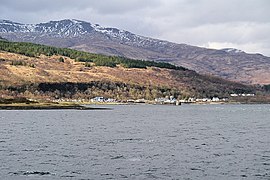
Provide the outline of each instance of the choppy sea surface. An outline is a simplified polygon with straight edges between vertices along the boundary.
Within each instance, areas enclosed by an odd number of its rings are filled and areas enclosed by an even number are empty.
[[[146,105],[119,105],[117,106],[102,106],[113,108],[109,110],[92,110],[88,111],[72,110],[56,110],[0,111],[0,179],[7,180],[20,179],[94,179],[208,179],[231,179],[265,179],[270,180],[270,105],[194,105],[172,106]]]

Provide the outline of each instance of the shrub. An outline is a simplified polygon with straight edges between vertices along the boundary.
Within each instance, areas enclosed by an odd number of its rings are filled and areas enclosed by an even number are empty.
[[[27,66],[27,63],[26,63],[22,61],[13,61],[12,60],[11,65],[16,66]]]
[[[57,60],[60,62],[64,62],[64,58],[62,57],[61,57]]]
[[[89,63],[85,63],[85,67],[91,67],[91,64]]]

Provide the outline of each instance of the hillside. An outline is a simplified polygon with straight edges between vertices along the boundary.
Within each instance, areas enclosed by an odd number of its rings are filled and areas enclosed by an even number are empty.
[[[77,20],[51,21],[47,23],[33,24],[22,24],[4,20],[0,21],[0,36],[12,41],[23,41],[76,49],[100,54],[122,56],[135,59],[141,59],[172,63],[176,65],[183,66],[202,74],[211,74],[226,79],[247,84],[270,84],[270,58],[259,54],[249,54],[242,51],[229,48],[221,50],[208,49],[182,44],[178,44],[151,38],[145,37],[126,31],[115,28],[107,28],[99,25]]]
[[[0,36],[0,40],[2,41],[6,41],[6,39],[5,39]]]
[[[171,95],[182,98],[189,97],[211,97],[215,96],[224,97],[228,97],[232,93],[256,93],[257,89],[253,87],[232,82],[209,76],[200,75],[193,71],[164,63],[147,62],[117,57],[112,57],[82,52],[73,50],[56,48],[28,43],[24,43],[6,42],[0,41],[2,51],[0,51],[0,79],[1,93],[10,96],[16,96],[21,95],[29,97],[71,97],[69,98],[81,97],[88,98],[98,96],[103,96],[122,99],[135,98],[141,98],[152,99]]]

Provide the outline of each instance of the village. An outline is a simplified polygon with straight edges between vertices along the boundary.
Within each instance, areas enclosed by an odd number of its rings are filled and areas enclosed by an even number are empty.
[[[156,100],[137,99],[119,100],[111,98],[107,98],[102,96],[98,96],[90,99],[71,99],[65,98],[55,99],[51,101],[59,103],[62,102],[85,103],[86,104],[150,104],[169,105],[173,105],[190,104],[194,103],[195,104],[200,104],[221,103],[228,103],[230,99],[226,97],[224,98],[217,97],[207,98],[200,98],[190,97],[186,99],[181,99],[179,100],[172,96],[168,96],[159,98],[154,99]],[[252,94],[232,94],[229,96],[234,97],[252,97],[256,95]]]

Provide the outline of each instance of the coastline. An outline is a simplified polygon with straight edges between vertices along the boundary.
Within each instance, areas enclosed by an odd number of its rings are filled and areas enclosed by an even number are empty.
[[[111,110],[111,108],[97,107],[88,107],[83,105],[77,104],[63,104],[45,103],[36,103],[32,104],[22,103],[17,103],[15,104],[0,104],[0,110],[69,110],[67,109],[74,110]]]
[[[143,103],[84,103],[80,104],[66,103],[13,103],[9,104],[0,104],[0,111],[3,110],[112,110],[112,108],[108,107],[98,107],[96,106],[109,105],[107,106],[114,105],[152,105],[171,106],[175,106],[177,105],[167,104],[163,104]],[[227,105],[232,104],[236,105],[251,104],[270,104],[270,103],[254,102],[250,103],[242,102],[229,102],[223,103],[225,102],[205,103],[198,102],[196,103],[183,103],[178,106],[185,105]],[[93,106],[95,107],[91,107],[91,105]]]

